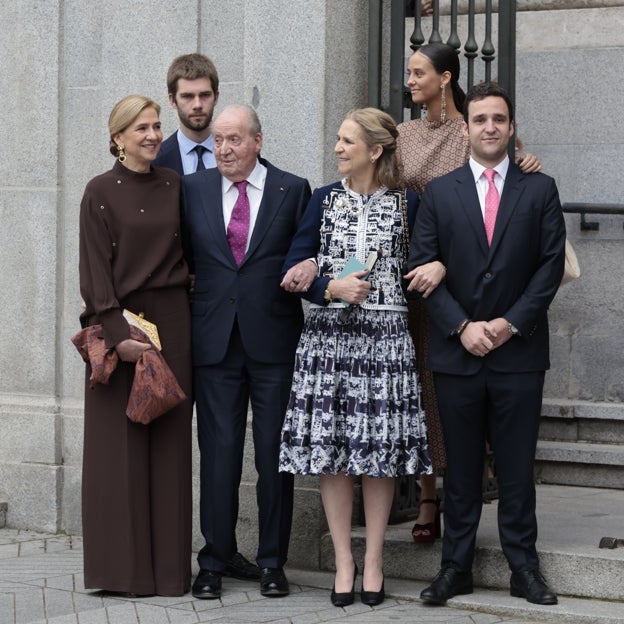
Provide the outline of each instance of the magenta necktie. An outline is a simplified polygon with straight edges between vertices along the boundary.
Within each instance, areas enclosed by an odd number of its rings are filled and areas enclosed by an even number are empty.
[[[246,250],[249,227],[250,215],[250,208],[246,188],[248,183],[247,180],[235,183],[238,191],[238,197],[234,206],[227,229],[227,238],[234,257],[238,265],[242,263]]]
[[[485,169],[484,174],[488,181],[488,188],[485,199],[485,212],[484,221],[485,229],[488,245],[491,245],[500,199],[499,194],[494,182],[494,177],[497,172],[493,169]]]

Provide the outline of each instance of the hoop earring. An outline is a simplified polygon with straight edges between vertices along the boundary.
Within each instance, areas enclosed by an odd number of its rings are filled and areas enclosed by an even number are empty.
[[[122,163],[126,161],[126,157],[124,149],[124,147],[118,145],[117,148],[118,152],[118,156],[117,157],[119,162]]]
[[[441,87],[441,98],[440,119],[441,123],[445,123],[446,119],[446,84],[442,82]]]

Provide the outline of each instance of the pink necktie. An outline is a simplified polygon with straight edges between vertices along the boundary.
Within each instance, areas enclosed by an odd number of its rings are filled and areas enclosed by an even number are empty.
[[[249,227],[250,215],[250,209],[248,197],[246,191],[247,181],[235,182],[238,192],[238,197],[234,206],[227,229],[227,238],[234,257],[238,265],[242,263],[246,250]]]
[[[494,182],[494,177],[497,172],[493,169],[485,169],[484,174],[488,181],[488,188],[485,199],[485,212],[484,221],[485,229],[488,245],[491,245],[500,199],[499,194]]]

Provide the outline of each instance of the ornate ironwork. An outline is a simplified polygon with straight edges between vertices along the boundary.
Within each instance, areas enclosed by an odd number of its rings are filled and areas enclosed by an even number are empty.
[[[466,32],[460,33],[458,17],[460,13],[458,0],[450,0],[444,3],[442,12],[440,0],[433,0],[433,14],[426,17],[422,16],[421,0],[391,0],[391,75],[389,112],[399,121],[403,121],[403,110],[410,107],[412,117],[420,115],[420,107],[412,105],[409,92],[404,86],[400,94],[397,89],[398,65],[403,79],[405,62],[404,51],[400,56],[394,42],[401,42],[402,46],[405,39],[405,16],[414,17],[414,27],[409,39],[409,47],[416,52],[424,43],[440,42],[446,29],[441,27],[441,21],[448,16],[449,22],[449,35],[446,42],[464,56],[466,60],[465,78],[462,82],[469,89],[476,81],[478,76],[484,76],[486,80],[497,79],[510,95],[511,99],[515,102],[515,30],[516,0],[498,1],[498,41],[496,45],[493,40],[493,20],[496,13],[492,0],[485,0],[485,6],[480,2],[480,11],[476,12],[476,0],[469,0],[461,5],[461,13],[466,16]],[[484,38],[480,48],[477,39],[476,22],[482,18]],[[480,56],[484,65],[483,71],[476,71]],[[422,32],[424,23],[431,29],[429,33]],[[493,69],[493,63],[498,60],[497,75]]]

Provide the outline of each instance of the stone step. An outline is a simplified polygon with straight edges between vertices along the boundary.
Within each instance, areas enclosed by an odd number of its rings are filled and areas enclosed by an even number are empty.
[[[494,614],[516,623],[543,622],[562,624],[624,624],[623,605],[619,601],[593,600],[560,596],[558,605],[552,606],[535,605],[510,596],[508,589],[500,590],[476,588],[473,594],[457,596],[448,601],[447,608],[473,610],[473,615],[436,607],[414,606],[412,602],[419,602],[420,592],[430,583],[389,577],[386,573],[385,581],[386,603],[373,614],[360,611],[362,622],[402,622],[475,623],[500,622]],[[291,583],[322,589],[328,594],[334,583],[334,572],[288,569],[288,578]],[[404,613],[391,612],[389,608],[392,600],[404,601]],[[347,617],[345,621],[355,621],[358,598],[356,596],[356,606],[344,609],[351,612],[351,620]],[[356,593],[361,588],[361,574],[356,585]],[[330,612],[330,618],[336,618]],[[344,621],[339,617],[335,621]]]
[[[624,489],[624,445],[614,444],[599,444],[583,442],[567,442],[543,440],[539,440],[536,453],[536,480],[541,483]]]
[[[593,402],[583,401],[567,401],[551,399],[545,399],[543,403],[540,431],[540,439],[552,440],[597,442],[609,444],[624,444],[624,404],[620,403]]]
[[[624,602],[624,547],[610,548],[598,548],[602,537],[613,537],[618,544],[624,543],[624,491],[620,490],[548,485],[537,485],[536,490],[539,533],[538,546],[542,570],[552,587],[561,596]],[[388,527],[384,553],[384,570],[387,577],[429,582],[439,569],[441,553],[441,539],[432,545],[414,545],[411,536],[411,522]],[[510,573],[499,543],[497,524],[497,501],[484,505],[477,540],[476,554],[473,569],[476,587],[508,591]],[[354,556],[361,570],[365,544],[365,527],[354,527],[353,534]],[[321,567],[326,570],[333,570],[333,551],[329,535],[323,537],[321,548]],[[462,597],[468,606],[473,597]],[[621,615],[624,619],[624,604]],[[593,622],[590,618],[581,621]]]

